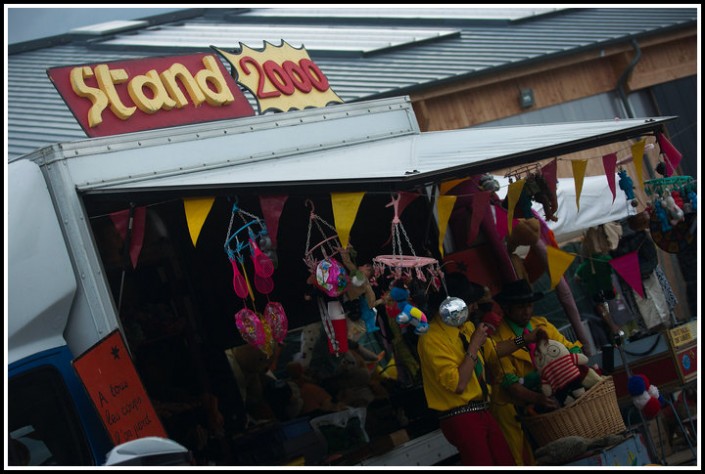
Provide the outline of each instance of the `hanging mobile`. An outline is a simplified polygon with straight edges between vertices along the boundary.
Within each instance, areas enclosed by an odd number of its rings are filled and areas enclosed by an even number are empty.
[[[261,250],[256,242],[267,242],[262,238],[267,236],[266,225],[262,219],[239,208],[236,200],[233,205],[224,248],[233,269],[233,287],[236,294],[243,299],[243,307],[234,316],[236,327],[245,341],[261,350],[270,357],[273,353],[274,343],[281,343],[286,335],[288,323],[282,304],[269,301],[269,295],[274,287],[272,276],[274,272],[274,265],[270,257]],[[245,264],[245,258],[248,254],[252,263],[255,289],[260,293],[267,295],[268,302],[262,317],[256,312],[255,300]],[[240,228],[232,233],[233,226],[236,216],[244,223]],[[247,307],[248,296],[253,309]],[[235,248],[230,247],[234,242]]]

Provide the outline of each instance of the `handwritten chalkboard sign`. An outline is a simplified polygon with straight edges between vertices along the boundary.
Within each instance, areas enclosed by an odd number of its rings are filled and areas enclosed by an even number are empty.
[[[139,438],[150,436],[168,437],[148,397],[127,350],[120,332],[116,330],[73,361],[74,366],[115,445]]]

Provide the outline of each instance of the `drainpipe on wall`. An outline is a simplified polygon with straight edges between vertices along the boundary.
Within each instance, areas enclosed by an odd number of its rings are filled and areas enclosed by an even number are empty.
[[[625,86],[632,72],[641,58],[641,50],[637,41],[633,37],[631,43],[635,51],[635,54],[630,63],[621,75],[617,82],[616,90],[618,94],[624,109],[628,118],[635,118],[635,113],[627,96],[625,90]],[[654,178],[654,171],[648,160],[645,160],[644,163],[649,177]]]
[[[632,107],[627,97],[624,89],[625,85],[637,63],[638,63],[641,57],[641,50],[636,40],[633,38],[631,43],[635,50],[635,54],[631,61],[618,80],[616,88],[628,118],[636,118]]]

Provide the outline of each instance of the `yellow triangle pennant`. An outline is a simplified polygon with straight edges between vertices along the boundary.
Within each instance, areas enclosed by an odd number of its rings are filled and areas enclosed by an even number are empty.
[[[635,167],[637,177],[637,181],[642,190],[644,189],[643,178],[643,160],[645,145],[645,141],[643,138],[642,140],[632,145],[631,148],[632,156]]]
[[[439,187],[441,196],[442,195],[444,195],[450,190],[461,183],[469,179],[470,178],[460,178],[462,179],[458,179],[445,182],[442,182]]]
[[[566,270],[568,269],[575,258],[575,255],[571,254],[549,245],[546,246],[547,254],[547,258],[551,283],[550,290],[556,287]]]
[[[439,247],[441,256],[444,256],[443,243],[444,241],[449,219],[458,196],[439,196],[437,200],[438,225],[439,227]]]
[[[575,184],[576,194],[576,206],[579,213],[579,202],[583,184],[587,164],[587,160],[576,160],[571,162]]]
[[[355,220],[361,201],[364,196],[365,192],[358,192],[354,193],[332,193],[331,198],[336,230],[343,249],[348,246],[350,232]]]
[[[207,197],[203,198],[183,198],[184,209],[189,231],[194,247],[195,247],[203,225],[211,209],[215,199],[214,197]]]
[[[508,225],[508,234],[511,234],[512,229],[513,217],[515,207],[518,202],[526,180],[524,179],[520,179],[515,182],[509,184],[507,194],[508,207],[507,211]]]

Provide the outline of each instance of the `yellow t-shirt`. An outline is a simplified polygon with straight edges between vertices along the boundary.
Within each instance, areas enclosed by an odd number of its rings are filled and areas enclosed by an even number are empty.
[[[450,326],[442,322],[439,318],[435,317],[430,321],[428,331],[419,337],[417,346],[420,359],[424,391],[429,409],[443,411],[464,405],[471,401],[483,401],[482,387],[475,371],[463,392],[459,394],[455,393],[459,379],[459,367],[465,358],[465,350],[459,334],[462,330],[468,342],[475,329],[473,322],[467,322],[459,328]],[[497,359],[494,347],[489,338],[478,353],[478,361],[482,363],[484,373],[485,361]],[[487,387],[489,392],[490,387],[488,382]]]

